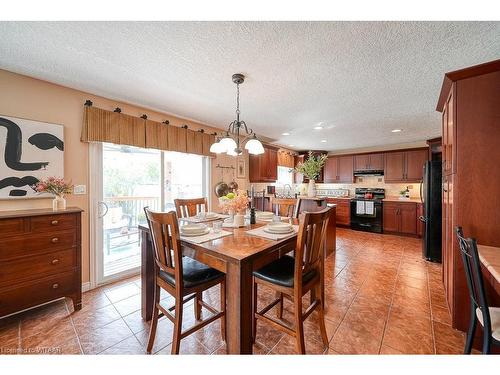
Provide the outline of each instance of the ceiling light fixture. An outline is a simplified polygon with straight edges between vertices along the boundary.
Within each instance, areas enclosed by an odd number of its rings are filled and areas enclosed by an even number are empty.
[[[243,83],[245,78],[244,74],[233,74],[232,81],[236,84],[237,88],[236,115],[236,119],[230,123],[226,132],[220,140],[216,139],[215,143],[210,146],[210,151],[216,153],[227,153],[228,155],[235,156],[241,155],[243,151],[240,145],[247,141],[244,148],[251,154],[257,155],[265,153],[262,143],[258,140],[256,135],[253,130],[248,128],[245,121],[240,121],[239,96],[239,85]],[[245,133],[241,135],[246,137],[240,142],[240,132],[242,128]]]
[[[328,140],[323,140],[325,139],[321,140],[321,143],[326,143],[327,141]]]
[[[316,130],[320,130],[323,129],[323,126],[316,126],[312,129]]]
[[[390,132],[397,133],[403,131],[400,129],[394,129]]]
[[[287,146],[291,147],[295,147],[295,145],[291,144]]]
[[[281,134],[284,136],[288,136],[291,134],[289,132],[285,132]]]

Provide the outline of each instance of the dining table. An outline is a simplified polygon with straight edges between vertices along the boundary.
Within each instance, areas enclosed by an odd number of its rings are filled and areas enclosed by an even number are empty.
[[[296,244],[297,236],[294,232],[288,237],[279,240],[266,238],[246,233],[250,230],[258,228],[267,224],[259,222],[255,224],[248,224],[240,228],[221,228],[225,231],[230,231],[231,235],[201,243],[194,243],[181,237],[181,243],[184,254],[226,274],[226,348],[228,354],[252,354],[252,281],[252,272],[294,250]],[[141,238],[141,310],[142,318],[147,321],[151,319],[152,315],[154,292],[154,259],[150,231],[147,225],[138,225]]]

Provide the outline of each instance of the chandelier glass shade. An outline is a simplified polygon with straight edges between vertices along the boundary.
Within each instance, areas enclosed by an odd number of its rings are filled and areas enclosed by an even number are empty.
[[[235,156],[241,155],[243,152],[242,145],[246,142],[244,148],[251,154],[257,155],[264,153],[264,149],[262,143],[258,140],[256,135],[253,130],[248,128],[245,122],[240,120],[239,99],[239,85],[244,82],[244,75],[240,74],[235,74],[232,76],[232,80],[237,86],[237,94],[236,119],[230,123],[227,131],[224,136],[211,145],[210,152],[219,153],[227,153],[228,155]],[[244,137],[242,141],[240,138]]]

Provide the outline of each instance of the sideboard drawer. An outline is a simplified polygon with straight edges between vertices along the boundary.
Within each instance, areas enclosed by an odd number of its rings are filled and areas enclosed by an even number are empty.
[[[75,282],[82,282],[77,280],[78,272],[71,271],[48,277],[31,282],[18,284],[7,288],[0,289],[0,317],[38,304],[65,296],[75,291]]]
[[[0,261],[0,285],[6,282],[14,280],[19,280],[35,278],[39,278],[47,275],[51,275],[60,273],[76,267],[76,254],[74,249],[65,249],[60,251],[15,259],[7,261]]]
[[[4,219],[0,220],[0,233],[2,237],[7,236],[22,234],[23,234],[24,230],[24,218],[10,218],[8,219]]]
[[[46,252],[59,249],[64,249],[73,247],[77,245],[77,233],[75,229],[50,233],[37,233],[30,236],[24,236],[0,241],[0,260],[4,260],[29,255],[34,255],[33,253],[44,251]]]
[[[72,228],[76,227],[76,218],[77,218],[75,214],[56,214],[52,215],[36,216],[31,218],[31,228],[32,232],[39,232],[52,231]]]

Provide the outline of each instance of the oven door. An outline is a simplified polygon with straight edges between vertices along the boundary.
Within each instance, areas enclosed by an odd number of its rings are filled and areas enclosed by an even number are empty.
[[[366,231],[373,232],[382,233],[382,204],[379,200],[374,202],[374,207],[373,214],[359,213],[358,214],[357,205],[358,200],[354,199],[351,202],[351,228],[353,229]]]

